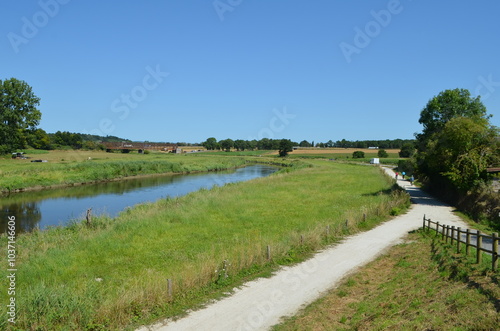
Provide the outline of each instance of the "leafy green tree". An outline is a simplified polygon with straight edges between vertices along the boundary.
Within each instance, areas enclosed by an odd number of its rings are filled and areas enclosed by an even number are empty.
[[[67,131],[61,132],[62,131],[57,131],[52,137],[52,143],[57,146],[60,147],[68,146],[74,149],[78,149],[82,148],[83,144],[83,140],[82,136],[78,133],[72,133]]]
[[[227,152],[229,152],[234,146],[234,142],[233,140],[228,138],[229,139],[221,140],[219,143],[221,148]]]
[[[304,140],[300,142],[299,145],[301,147],[313,147],[311,143],[310,143],[306,140]]]
[[[425,152],[421,152],[418,157],[419,163],[426,166],[419,168],[424,169],[426,174],[432,179],[440,176],[447,179],[452,188],[460,192],[466,192],[478,186],[488,179],[486,168],[498,162],[500,158],[500,144],[498,139],[499,135],[498,128],[490,126],[486,119],[479,120],[466,117],[455,117],[447,122],[441,130],[432,135],[432,139],[428,139]]]
[[[234,148],[235,148],[239,151],[245,151],[243,150],[250,148],[247,146],[249,146],[248,142],[244,140],[238,139],[234,141]]]
[[[415,148],[414,144],[410,143],[405,143],[401,148],[399,154],[400,157],[404,158],[408,158],[413,156],[415,152]]]
[[[422,134],[417,135],[418,143],[418,151],[416,157],[418,172],[429,180],[426,181],[432,186],[440,186],[453,192],[466,192],[478,187],[487,180],[486,167],[493,163],[498,153],[498,130],[490,125],[485,107],[479,97],[473,98],[468,90],[460,89],[442,91],[438,96],[430,100],[421,113],[419,121],[424,127]]]
[[[39,128],[35,130],[27,136],[27,144],[32,147],[36,149],[42,149],[47,150],[52,149],[49,136],[44,130]]]
[[[262,138],[259,142],[258,140],[257,146],[259,150],[273,150],[274,144],[272,140],[273,139],[266,138]]]
[[[356,151],[354,152],[353,153],[352,158],[363,158],[365,157],[365,153],[362,151]]]
[[[41,100],[33,92],[31,87],[26,82],[13,78],[4,81],[0,80],[0,153],[7,153],[13,150],[26,147],[27,140],[27,136],[35,130],[41,119],[41,113],[37,108]]]
[[[202,143],[202,146],[206,148],[208,150],[214,150],[218,148],[218,144],[216,138],[212,137],[211,137],[206,140],[206,141]]]
[[[293,151],[293,147],[294,145],[292,141],[288,139],[281,139],[279,143],[279,156],[281,157],[285,157],[287,156],[289,152]]]
[[[416,136],[420,143],[424,142],[434,133],[438,132],[443,129],[444,125],[453,118],[462,116],[477,119],[486,119],[489,117],[486,112],[486,108],[482,103],[479,96],[474,98],[467,89],[458,89],[446,90],[440,93],[429,101],[426,106],[420,113],[419,123],[423,125],[423,132]]]
[[[247,148],[250,150],[254,150],[256,149],[258,144],[257,140],[253,139],[255,140],[247,141]]]
[[[389,156],[386,150],[384,149],[379,149],[377,154],[379,158],[387,158]]]

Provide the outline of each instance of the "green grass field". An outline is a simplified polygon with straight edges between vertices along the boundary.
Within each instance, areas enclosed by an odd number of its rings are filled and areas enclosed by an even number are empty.
[[[24,160],[6,158],[0,159],[0,192],[6,192],[31,188],[37,188],[61,185],[69,185],[77,183],[85,183],[109,180],[132,176],[162,173],[183,173],[229,169],[244,165],[247,161],[241,157],[230,158],[226,157],[208,157],[204,155],[186,154],[180,155],[161,153],[153,153],[145,155],[136,153],[123,154],[92,151],[51,151],[45,154],[26,154],[33,158]],[[31,163],[32,159],[39,159],[47,160],[47,163]]]
[[[199,191],[177,199],[168,199],[141,205],[123,212],[115,219],[97,218],[91,227],[82,224],[19,235],[15,244],[19,247],[17,261],[18,320],[16,327],[22,329],[46,330],[61,329],[76,330],[123,329],[181,313],[185,310],[228,291],[238,284],[253,277],[267,273],[278,265],[300,261],[317,249],[335,241],[347,234],[372,227],[408,203],[408,197],[399,191],[391,191],[394,181],[383,175],[378,167],[361,166],[321,161],[306,161],[268,177]],[[166,279],[172,279],[173,297],[169,298]],[[8,327],[6,314],[0,316],[0,328]],[[209,157],[201,156],[193,162],[216,162]],[[266,255],[267,244],[272,248],[272,260],[268,261]],[[8,300],[6,291],[0,291],[1,302]],[[5,248],[7,239],[3,235],[0,244]],[[325,235],[325,226],[330,226],[330,237]],[[6,288],[8,281],[4,278],[1,285]],[[345,227],[345,219],[350,219],[349,226]]]

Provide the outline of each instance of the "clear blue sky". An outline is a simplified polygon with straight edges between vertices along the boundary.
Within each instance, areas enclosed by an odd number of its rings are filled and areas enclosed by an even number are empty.
[[[41,1],[4,1],[0,15],[0,80],[13,77],[26,81],[41,99],[42,122],[39,126],[48,132],[65,131],[113,135],[134,140],[202,142],[208,137],[237,139],[284,138],[322,142],[330,140],[411,139],[415,132],[420,132],[419,113],[430,99],[444,89],[467,88],[474,96],[481,95],[495,126],[500,123],[500,1],[474,1],[386,0],[381,1],[301,0],[183,0],[115,1],[41,0]]]

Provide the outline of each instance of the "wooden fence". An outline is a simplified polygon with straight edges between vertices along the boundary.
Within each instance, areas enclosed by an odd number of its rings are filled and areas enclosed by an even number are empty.
[[[457,253],[460,253],[462,245],[465,245],[466,255],[470,255],[470,247],[474,247],[476,250],[476,263],[481,263],[483,252],[490,254],[492,257],[492,270],[497,270],[498,266],[498,244],[499,240],[498,233],[492,233],[492,235],[487,235],[478,230],[471,230],[469,229],[463,230],[459,227],[451,226],[431,221],[431,219],[426,219],[424,214],[423,221],[423,230],[436,230],[436,236],[441,236],[441,238],[452,245],[456,245]],[[483,244],[486,242],[491,242],[491,249],[485,248]]]

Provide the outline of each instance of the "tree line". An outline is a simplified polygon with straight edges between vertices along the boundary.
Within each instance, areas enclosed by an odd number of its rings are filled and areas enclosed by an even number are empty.
[[[382,149],[414,149],[415,141],[414,139],[374,140],[350,141],[344,139],[334,142],[331,140],[325,143],[321,142],[317,143],[304,140],[297,142],[292,141],[292,145],[295,147],[301,147],[308,148],[312,147],[323,148],[354,148],[365,149],[370,147],[374,147]],[[200,144],[208,150],[225,150],[236,149],[237,151],[252,150],[278,150],[281,139],[275,139],[263,138],[259,140],[225,139],[218,141],[215,137],[211,137]]]

